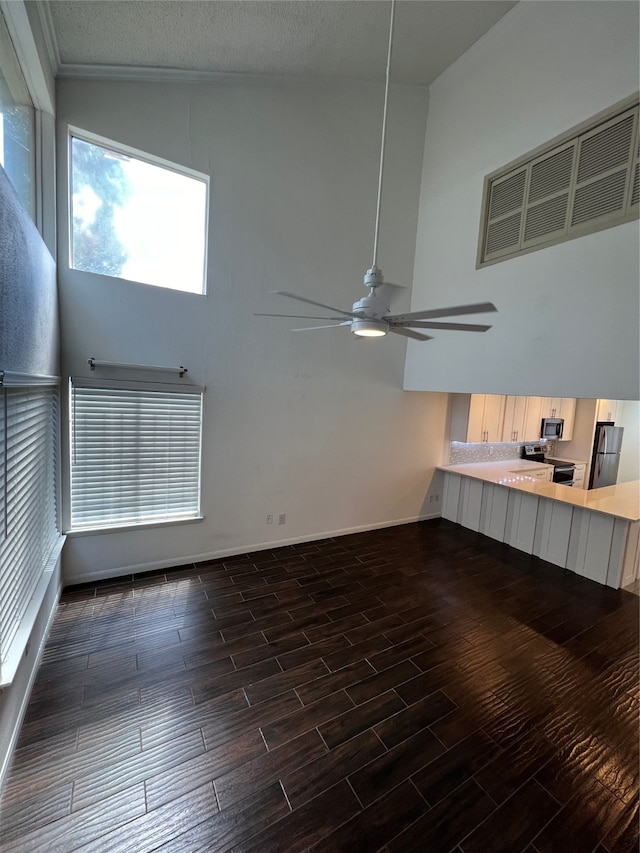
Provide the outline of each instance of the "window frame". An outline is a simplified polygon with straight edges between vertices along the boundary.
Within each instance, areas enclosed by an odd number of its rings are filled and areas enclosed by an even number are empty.
[[[67,152],[67,236],[66,261],[68,269],[74,273],[86,274],[127,282],[189,296],[207,296],[210,200],[210,176],[189,167],[184,166],[78,127],[69,123],[66,128]],[[72,142],[73,138],[107,149],[121,155],[133,158],[145,163],[165,169],[183,177],[191,178],[205,184],[205,206],[203,228],[202,287],[198,292],[179,289],[140,281],[122,276],[113,276],[88,270],[81,270],[73,266],[73,206],[72,202],[73,170]]]

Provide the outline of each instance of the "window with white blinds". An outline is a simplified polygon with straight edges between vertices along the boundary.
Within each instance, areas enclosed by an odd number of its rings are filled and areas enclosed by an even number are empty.
[[[0,669],[3,683],[8,683],[7,662],[11,655],[13,669],[23,650],[14,648],[27,638],[32,626],[27,623],[35,594],[45,573],[53,568],[52,557],[60,541],[57,517],[58,387],[9,387],[0,388],[0,526]]]
[[[73,380],[71,387],[71,530],[95,529],[185,520],[200,517],[201,434],[202,430],[202,390],[159,390],[120,384],[116,387],[97,387],[81,380]]]
[[[479,243],[478,266],[506,259],[635,219],[640,215],[640,168],[639,164],[640,136],[638,99],[634,98],[599,116],[486,178]]]

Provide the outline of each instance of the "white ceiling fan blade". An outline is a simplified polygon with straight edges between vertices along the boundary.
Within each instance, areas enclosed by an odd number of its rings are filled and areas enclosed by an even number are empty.
[[[253,314],[253,316],[265,316],[285,318],[303,319],[324,320],[342,320],[342,317],[329,317],[306,315],[296,315],[286,314],[266,313],[258,312]]]
[[[347,326],[351,325],[351,320],[347,320],[349,321],[339,323],[322,325],[323,326],[318,326],[298,328],[291,329],[290,331],[298,332],[299,331],[305,331],[321,329],[330,328],[335,328],[343,326]]]
[[[356,316],[349,311],[345,311],[341,309],[297,295],[290,292],[280,291],[273,291],[274,294],[281,295],[323,308],[333,312],[336,312],[346,317],[354,317]]]
[[[414,312],[399,315],[394,315],[384,318],[389,322],[405,322],[413,320],[453,316],[457,316],[468,314],[494,312],[498,310],[493,303],[487,302],[441,308]]]
[[[433,339],[432,336],[425,335],[402,326],[390,326],[389,329],[390,332],[414,339],[424,341]]]
[[[422,328],[438,330],[448,330],[472,332],[485,332],[493,327],[489,325],[441,322],[418,321],[409,321],[401,325],[409,326],[413,328]]]

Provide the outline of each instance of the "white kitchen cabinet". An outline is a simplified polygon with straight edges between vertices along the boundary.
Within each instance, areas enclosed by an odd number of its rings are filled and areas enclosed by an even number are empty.
[[[618,402],[617,400],[605,399],[599,399],[596,412],[596,421],[615,421],[617,416]]]
[[[560,417],[564,419],[563,432],[563,436],[562,440],[571,440],[573,436],[573,431],[576,407],[576,398],[561,398],[560,409]]]
[[[528,399],[527,397],[509,395],[505,399],[505,406],[504,421],[502,435],[502,442],[514,442],[526,440],[525,427]]]
[[[553,465],[548,465],[537,463],[535,468],[523,469],[520,473],[524,476],[531,477],[541,481],[552,482],[554,469]]]
[[[462,479],[458,516],[458,522],[463,526],[477,532],[480,528],[480,521],[483,492],[484,483],[480,480],[466,477]]]
[[[576,463],[574,473],[574,483],[573,488],[579,488],[584,489],[585,487],[586,463]]]
[[[619,587],[624,545],[624,535],[627,531],[628,522],[596,512],[592,512],[575,507],[570,537],[566,567],[580,575],[603,584]]]
[[[509,493],[505,533],[505,541],[510,545],[529,554],[533,553],[534,537],[536,526],[538,506],[539,500],[537,496],[513,490]]]
[[[541,422],[543,417],[551,417],[550,411],[560,406],[552,407],[551,402],[554,398],[507,396],[505,400],[505,409],[503,433],[503,442],[538,442],[541,437]],[[564,409],[570,410],[567,404]],[[573,419],[571,418],[571,429]]]
[[[573,428],[575,416],[576,402],[576,398],[553,398],[545,397],[541,399],[541,406],[540,421],[544,418],[562,418],[564,421],[562,440],[571,440],[573,432]]]
[[[527,397],[527,404],[524,428],[524,440],[529,441],[539,441],[541,436],[542,405],[543,397]]]
[[[625,587],[638,578],[640,570],[640,522],[630,522],[628,528],[628,533],[623,562],[621,570],[621,577],[620,586]],[[611,576],[613,581],[614,575]]]
[[[542,397],[542,410],[541,414],[543,418],[553,418],[560,417],[560,411],[562,398]]]
[[[480,530],[480,519],[483,500],[483,489],[485,484],[480,480],[459,476],[454,474],[446,473],[444,478],[443,499],[441,514],[443,518],[460,524],[465,527],[476,531]]]
[[[540,499],[534,541],[533,553],[542,559],[564,568],[566,565],[573,512],[573,506],[550,500]]]
[[[520,490],[506,475],[511,474],[529,474],[529,467],[511,471],[506,468],[507,463],[495,463],[502,466],[498,472],[505,484],[476,476],[471,477],[445,470],[442,512],[443,517],[554,564],[612,588],[618,588],[632,582],[640,574],[640,522],[575,505],[559,496],[538,495]]]
[[[456,523],[458,522],[458,516],[462,478],[461,476],[447,472],[444,477],[443,496],[441,514],[443,518]]]
[[[509,492],[507,488],[485,482],[483,493],[480,520],[480,532],[489,537],[504,542]]]
[[[502,442],[505,397],[503,395],[453,394],[452,401],[450,438],[454,441],[469,442]]]

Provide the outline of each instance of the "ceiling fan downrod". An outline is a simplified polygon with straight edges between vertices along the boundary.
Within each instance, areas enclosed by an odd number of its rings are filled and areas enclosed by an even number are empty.
[[[372,267],[367,272],[364,278],[365,285],[372,289],[371,295],[375,292],[375,288],[383,284],[383,276],[377,265],[377,261],[379,234],[384,167],[387,121],[388,101],[390,78],[390,73],[396,0],[391,0],[391,8],[385,86],[382,126],[380,158],[375,225]]]

